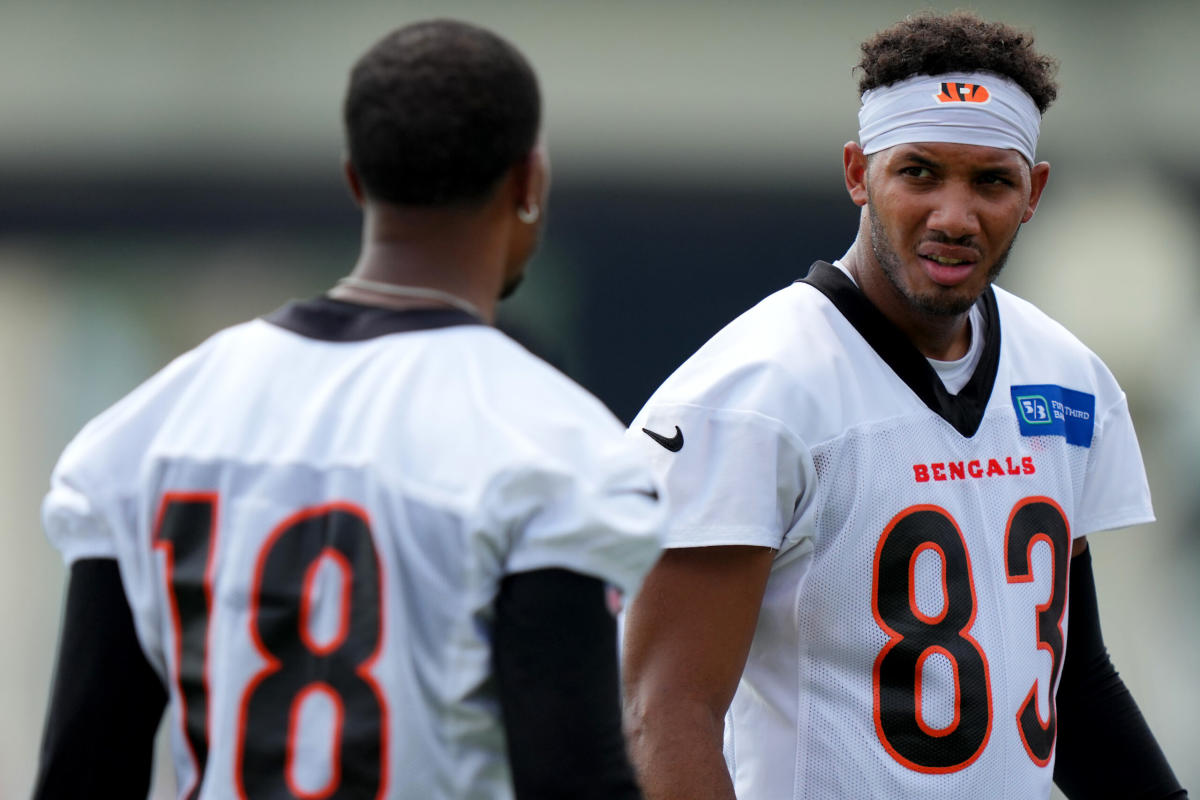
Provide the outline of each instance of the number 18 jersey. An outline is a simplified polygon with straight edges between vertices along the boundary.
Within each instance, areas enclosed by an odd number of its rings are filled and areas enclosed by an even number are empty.
[[[665,476],[669,501],[668,546],[761,545],[777,551],[745,669],[726,721],[726,756],[739,798],[814,800],[833,798],[1047,798],[1052,782],[1056,720],[1053,700],[1066,645],[1070,541],[1090,532],[1152,520],[1148,488],[1124,395],[1099,359],[1035,307],[996,287],[979,300],[983,352],[973,376],[956,396],[947,392],[930,365],[836,267],[818,262],[809,278],[772,295],[717,334],[656,391],[629,431]]]
[[[271,316],[225,330],[176,361],[87,426],[63,454],[44,505],[46,531],[67,559],[116,558],[142,649],[170,691],[172,747],[181,798],[343,797],[504,799],[513,795],[490,650],[494,600],[504,575],[547,568],[565,568],[633,590],[658,553],[661,516],[653,478],[621,436],[621,425],[599,402],[498,331],[459,311],[391,311],[324,299],[290,304]]]

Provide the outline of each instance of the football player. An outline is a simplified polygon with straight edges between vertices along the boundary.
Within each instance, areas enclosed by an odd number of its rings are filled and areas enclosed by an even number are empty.
[[[351,273],[329,292],[219,333],[178,359],[84,428],[55,468],[43,513],[48,535],[70,566],[69,589],[35,798],[146,796],[154,733],[166,702],[180,798],[639,798],[621,732],[612,589],[633,590],[657,555],[662,514],[655,480],[603,405],[491,326],[498,298],[514,287],[537,240],[547,194],[548,164],[539,140],[540,93],[532,68],[510,44],[481,28],[442,19],[401,28],[374,45],[354,66],[345,98],[346,178],[366,217],[361,255]]]
[[[1184,794],[1103,647],[1086,535],[1153,519],[1147,483],[1124,395],[1105,365],[1068,332],[1028,303],[992,285],[1022,224],[1033,219],[1051,168],[1035,156],[1042,114],[1056,95],[1052,60],[1036,52],[1028,34],[961,14],[912,16],[862,46],[860,136],[843,149],[845,187],[862,212],[856,238],[841,260],[814,263],[808,277],[770,296],[715,335],[655,392],[629,431],[665,476],[670,503],[667,550],[628,613],[625,645],[626,711],[636,765],[649,798],[811,800],[834,798],[1047,799],[1053,780],[1072,798],[1179,798]]]

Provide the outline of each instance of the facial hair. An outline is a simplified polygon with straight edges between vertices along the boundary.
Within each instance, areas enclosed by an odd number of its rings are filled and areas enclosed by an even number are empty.
[[[522,282],[524,278],[524,269],[522,272],[512,277],[506,281],[502,287],[500,295],[500,299],[506,299],[514,293]]]
[[[546,212],[543,207],[543,212],[537,224],[529,250],[523,257],[519,271],[514,275],[507,277],[501,289],[499,299],[506,299],[513,295],[524,279],[528,267],[528,263],[539,248],[545,223]]]
[[[915,309],[929,316],[957,316],[967,312],[978,299],[978,295],[969,298],[951,294],[917,293],[904,286],[901,281],[902,259],[892,245],[872,203],[868,203],[871,231],[872,251],[885,276],[899,294],[903,296]],[[987,284],[993,283],[1002,271],[1019,232],[1019,228],[987,273]],[[934,240],[944,243],[951,243],[950,239],[940,235]]]

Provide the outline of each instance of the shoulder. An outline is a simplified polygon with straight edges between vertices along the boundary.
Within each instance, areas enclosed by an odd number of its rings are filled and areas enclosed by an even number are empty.
[[[454,386],[464,394],[454,436],[456,442],[469,441],[471,449],[453,448],[436,457],[454,467],[451,481],[460,485],[459,500],[468,499],[469,526],[499,539],[506,552],[505,571],[514,573],[557,566],[599,577],[633,591],[658,553],[663,512],[658,481],[625,435],[623,426],[599,399],[498,330],[485,328],[461,332],[454,346],[460,376]]]
[[[52,473],[49,490],[42,503],[43,526],[50,540],[59,549],[68,564],[82,558],[114,558],[118,552],[114,511],[137,494],[146,451],[155,440],[179,398],[188,394],[202,372],[204,363],[219,337],[212,337],[202,345],[176,358],[112,406],[90,421],[65,448]]]
[[[1063,325],[1049,316],[1032,303],[1000,288],[994,287],[1001,323],[1001,334],[1006,357],[1017,381],[1023,373],[1043,375],[1043,379],[1038,382],[1055,383],[1095,394],[1098,407],[1103,408],[1120,400],[1123,395],[1115,377],[1100,357]]]
[[[123,475],[136,471],[138,465],[132,454],[144,452],[146,444],[153,439],[176,402],[200,379],[207,363],[217,350],[231,345],[251,323],[244,323],[216,333],[198,346],[178,356],[84,426],[66,447],[55,469],[56,478],[69,474],[78,481],[98,489],[107,484],[115,486]]]
[[[699,407],[713,411],[740,412],[764,417],[786,426],[790,421],[805,420],[807,429],[817,429],[820,410],[839,385],[851,379],[855,358],[848,356],[859,340],[845,319],[820,291],[807,284],[797,282],[768,296],[720,330],[666,380],[648,401],[646,408],[679,405]]]
[[[470,343],[471,352],[468,356],[479,392],[486,395],[486,403],[490,411],[524,428],[542,428],[548,425],[595,426],[603,431],[620,430],[622,426],[608,408],[597,398],[573,380],[502,332],[492,328],[475,330],[476,341]]]
[[[393,383],[394,394],[404,406],[414,410],[413,420],[426,420],[423,426],[399,419],[396,423],[411,441],[422,442],[429,458],[452,460],[462,455],[443,446],[446,441],[473,441],[469,480],[489,480],[501,476],[532,471],[600,478],[623,447],[623,426],[601,400],[502,332],[485,326],[467,326],[436,333],[436,345],[421,358],[428,361],[425,375],[441,377],[413,386]]]
[[[1087,350],[1084,344],[1063,325],[1051,317],[1030,301],[1014,294],[998,286],[992,286],[1006,335],[1037,339],[1061,349],[1083,352]]]

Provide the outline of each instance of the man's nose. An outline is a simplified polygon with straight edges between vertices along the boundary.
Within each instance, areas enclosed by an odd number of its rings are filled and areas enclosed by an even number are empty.
[[[980,234],[978,199],[971,187],[959,182],[952,182],[943,186],[933,197],[934,206],[927,220],[928,227],[945,235],[948,239],[955,240]]]

